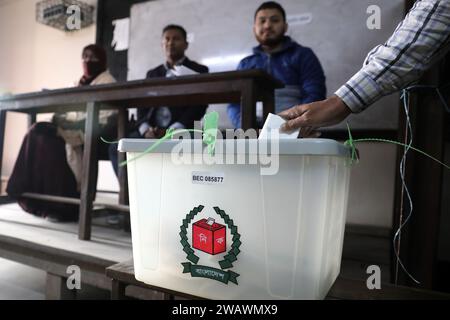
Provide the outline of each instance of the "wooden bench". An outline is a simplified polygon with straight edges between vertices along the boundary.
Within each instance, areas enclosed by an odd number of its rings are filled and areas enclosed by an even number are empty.
[[[91,241],[83,241],[78,239],[76,223],[67,223],[57,224],[49,222],[44,219],[33,216],[21,210],[17,204],[13,203],[0,206],[0,257],[11,260],[43,270],[47,273],[46,288],[46,299],[68,299],[76,297],[76,290],[68,290],[66,284],[66,279],[71,275],[67,273],[68,266],[77,265],[80,269],[80,280],[82,284],[86,284],[100,289],[111,290],[111,281],[105,274],[105,268],[132,257],[131,242],[130,234],[126,232],[93,225],[94,234]]]

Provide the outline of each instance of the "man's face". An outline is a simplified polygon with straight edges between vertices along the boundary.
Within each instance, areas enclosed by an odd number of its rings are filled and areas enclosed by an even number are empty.
[[[265,9],[259,11],[255,17],[254,26],[254,33],[257,40],[261,45],[272,46],[279,44],[282,40],[284,35],[287,30],[287,26],[280,11],[276,9]]]
[[[184,55],[185,52],[188,47],[188,43],[184,38],[182,33],[176,29],[169,29],[163,33],[162,40],[162,46],[165,53],[167,59],[170,59],[174,61],[181,59]]]

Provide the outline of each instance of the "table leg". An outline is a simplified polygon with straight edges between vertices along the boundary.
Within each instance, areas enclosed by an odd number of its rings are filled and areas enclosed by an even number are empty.
[[[241,125],[242,129],[246,130],[252,128],[256,128],[256,97],[255,86],[252,81],[245,81],[241,94]]]
[[[84,240],[90,240],[91,234],[91,227],[92,211],[96,188],[95,181],[97,181],[98,168],[97,157],[97,148],[99,136],[99,127],[98,123],[99,113],[99,104],[97,103],[91,102],[87,104],[87,109],[85,131],[85,142],[83,154],[83,171],[81,185],[81,199],[79,215],[79,239]]]
[[[268,90],[268,89],[264,92],[263,109],[263,123],[265,122],[267,118],[269,113],[274,113],[275,111],[275,103],[274,90]]]
[[[129,202],[128,195],[127,172],[126,167],[118,167],[119,183],[120,187],[119,198],[119,204],[127,205]],[[118,139],[125,138],[126,136],[126,131],[128,115],[127,109],[122,108],[119,109],[118,126]],[[118,156],[118,161],[119,163],[123,162],[126,158],[125,153],[120,152]]]
[[[28,116],[28,127],[31,127],[35,122],[36,124],[36,113],[29,113]]]

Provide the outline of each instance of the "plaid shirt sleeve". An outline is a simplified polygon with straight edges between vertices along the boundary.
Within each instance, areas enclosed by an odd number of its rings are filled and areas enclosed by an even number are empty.
[[[402,89],[408,84],[415,80],[434,62],[450,49],[450,0],[418,0],[405,18],[397,27],[393,34],[385,44],[377,46],[368,55],[361,70],[356,73],[349,81],[335,92],[354,113],[361,112],[381,97]]]

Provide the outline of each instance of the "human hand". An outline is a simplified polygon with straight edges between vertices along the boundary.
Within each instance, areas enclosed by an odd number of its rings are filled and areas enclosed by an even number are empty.
[[[303,137],[307,137],[314,133],[316,128],[333,125],[338,123],[345,119],[351,112],[351,111],[338,96],[333,95],[333,96],[325,100],[302,105],[298,105],[293,107],[278,114],[278,115],[287,120],[280,129],[281,131],[286,132],[300,128],[300,135]]]
[[[146,132],[144,134],[144,138],[150,139],[154,139],[156,138],[155,129],[154,127],[149,127],[151,128],[148,128]]]
[[[155,136],[158,140],[159,139],[165,136],[166,132],[166,129],[161,128],[157,127],[154,130],[155,134]]]
[[[166,129],[164,129],[156,127],[151,127],[145,132],[144,137],[148,139],[158,139],[164,136],[165,135]]]

